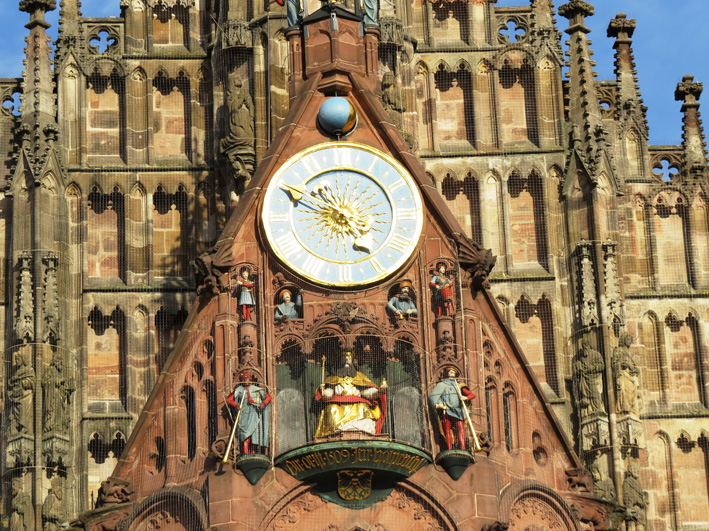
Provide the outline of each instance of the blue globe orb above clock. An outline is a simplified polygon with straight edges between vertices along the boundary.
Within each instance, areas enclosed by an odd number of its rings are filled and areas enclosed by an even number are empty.
[[[354,107],[346,98],[340,97],[330,97],[321,106],[317,118],[318,124],[325,132],[333,136],[341,136],[350,133],[355,127],[357,123],[357,113]]]

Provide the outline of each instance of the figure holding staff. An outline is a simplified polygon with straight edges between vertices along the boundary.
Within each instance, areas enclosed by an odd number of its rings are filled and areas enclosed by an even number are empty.
[[[452,450],[454,445],[453,431],[454,427],[457,434],[459,449],[466,450],[466,425],[470,429],[475,451],[479,451],[481,447],[466,405],[477,396],[469,389],[465,383],[457,381],[458,371],[455,367],[449,366],[443,369],[443,379],[436,384],[429,398],[430,407],[438,413],[439,425],[448,450]]]
[[[239,384],[226,400],[235,418],[235,425],[228,445],[229,449],[235,435],[240,445],[241,454],[258,453],[265,453],[270,445],[269,431],[270,427],[269,416],[269,406],[272,398],[263,388],[259,386],[254,376],[248,371],[242,371],[239,376]]]

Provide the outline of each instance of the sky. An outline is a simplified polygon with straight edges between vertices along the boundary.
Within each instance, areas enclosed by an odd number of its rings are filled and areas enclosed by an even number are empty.
[[[709,1],[700,0],[589,0],[595,8],[595,16],[586,19],[586,25],[592,30],[588,37],[593,41],[594,59],[597,63],[598,80],[613,80],[613,40],[606,37],[608,22],[619,12],[625,12],[630,19],[636,19],[637,26],[633,39],[633,44],[640,86],[645,105],[649,106],[650,143],[654,145],[671,145],[681,143],[681,103],[674,101],[674,90],[684,75],[693,75],[696,81],[707,83],[706,99],[709,103],[709,54],[707,48],[706,18],[709,14]],[[0,43],[0,77],[21,77],[22,60],[28,15],[17,10],[18,0],[1,0],[4,8],[0,20],[0,31],[3,37]],[[85,17],[119,16],[119,0],[82,0],[82,12]],[[49,33],[56,38],[58,9],[48,15],[47,20],[52,26]],[[497,6],[527,5],[529,0],[498,0]],[[567,20],[557,16],[557,27],[563,31],[568,25]],[[557,9],[563,0],[555,0]]]

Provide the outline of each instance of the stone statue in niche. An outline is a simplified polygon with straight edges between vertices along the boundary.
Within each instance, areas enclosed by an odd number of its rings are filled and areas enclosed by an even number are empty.
[[[248,89],[245,85],[241,76],[234,71],[228,78],[228,134],[220,141],[221,152],[229,161],[234,171],[235,180],[242,180],[245,184],[249,181],[254,168],[255,158],[254,142],[255,138],[254,127],[254,104]]]
[[[238,299],[238,303],[241,309],[242,317],[245,321],[251,321],[251,309],[257,304],[255,303],[254,290],[255,284],[253,278],[251,278],[251,271],[249,267],[244,267],[240,270],[239,277],[240,277],[237,281]]]
[[[292,299],[292,294],[290,290],[284,289],[279,296],[281,303],[276,308],[274,317],[276,322],[281,323],[291,319],[296,319],[301,318],[302,312],[302,299],[300,294],[296,294],[295,303]]]
[[[12,497],[11,502],[11,511],[9,523],[9,529],[12,531],[34,531],[35,527],[34,508],[32,503],[32,499],[30,494],[24,492],[24,486],[22,478],[16,477],[12,479],[11,490]]]
[[[43,531],[58,531],[65,528],[65,525],[68,520],[68,515],[63,503],[64,489],[64,479],[56,475],[51,479],[51,489],[42,506]]]
[[[438,317],[445,315],[453,315],[454,311],[453,293],[454,283],[452,276],[447,273],[447,265],[442,262],[436,265],[436,272],[432,277],[429,284],[432,292],[432,300],[434,309]]]
[[[411,293],[412,287],[412,282],[405,280],[399,284],[399,292],[390,299],[386,307],[389,312],[397,319],[401,320],[419,316],[416,305]]]
[[[600,352],[592,348],[590,341],[587,337],[582,340],[582,346],[573,363],[574,375],[576,379],[576,390],[578,406],[582,417],[586,417],[600,413],[605,413],[605,408],[603,400],[603,375],[605,368],[604,360]]]
[[[625,472],[625,478],[623,482],[623,504],[627,507],[635,511],[634,521],[629,522],[628,529],[631,531],[645,531],[646,527],[645,521],[647,501],[645,493],[640,482],[636,465],[630,465]]]
[[[236,434],[242,454],[257,453],[266,453],[270,445],[270,428],[269,411],[272,398],[258,383],[254,375],[248,371],[242,371],[239,375],[239,384],[226,400],[231,410],[232,416],[238,424]]]
[[[342,366],[331,376],[324,378],[325,362],[323,357],[323,381],[317,391],[315,399],[323,404],[324,408],[320,415],[315,437],[324,437],[346,431],[360,431],[373,435],[381,433],[387,410],[387,396],[386,391],[388,387],[386,380],[382,380],[381,385],[377,386],[365,375],[360,371],[354,360],[351,352],[345,352]]]
[[[52,432],[63,435],[69,428],[71,421],[70,407],[71,403],[71,396],[76,389],[75,380],[67,375],[63,357],[56,351],[49,366],[45,369],[42,379],[44,415],[43,433]]]
[[[632,343],[632,337],[628,334],[621,334],[619,341],[619,345],[614,349],[612,365],[615,382],[616,396],[616,412],[620,414],[627,414],[635,416],[639,415],[641,407],[638,388],[639,386],[639,376],[640,372],[629,349]]]
[[[387,72],[383,75],[382,82],[382,104],[389,115],[393,123],[402,134],[410,147],[413,145],[413,135],[403,132],[403,113],[406,112],[406,105],[402,96],[401,91],[396,85],[396,79],[393,72]]]
[[[616,493],[613,481],[605,475],[598,465],[594,464],[590,466],[590,470],[594,483],[594,496],[602,500],[611,501],[615,501]]]
[[[439,429],[445,440],[447,449],[452,450],[454,446],[453,427],[455,426],[460,451],[466,449],[466,423],[468,416],[464,410],[467,406],[466,402],[470,403],[477,396],[469,390],[466,384],[457,380],[459,373],[454,366],[444,368],[441,381],[437,383],[429,397],[430,407],[436,412],[439,423]]]
[[[9,410],[10,414],[9,433],[29,434],[33,433],[33,421],[34,417],[33,410],[33,402],[35,378],[35,372],[32,366],[27,362],[25,353],[18,351],[15,355],[16,366],[14,374],[9,380],[8,385],[8,392]]]

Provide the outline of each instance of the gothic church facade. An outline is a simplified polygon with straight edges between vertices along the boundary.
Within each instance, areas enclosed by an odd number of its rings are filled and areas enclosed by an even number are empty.
[[[23,78],[0,80],[2,165],[1,238],[3,302],[2,527],[26,531],[69,523],[87,529],[219,528],[308,529],[429,529],[702,529],[709,525],[709,436],[703,422],[709,408],[709,231],[706,148],[698,106],[703,86],[688,75],[676,86],[683,119],[682,144],[651,147],[633,56],[634,21],[621,14],[609,22],[608,35],[615,38],[616,80],[596,81],[584,18],[594,14],[588,2],[519,1],[519,7],[503,7],[490,0],[424,0],[364,1],[120,0],[116,18],[83,18],[80,0],[61,1],[58,40],[50,43],[44,14],[57,8],[55,0],[21,0],[29,34]],[[281,166],[315,146],[344,141],[369,148],[401,170],[422,197],[420,241],[403,264],[358,287],[320,279],[316,263],[290,265],[263,233],[263,196]],[[378,395],[380,420],[374,433],[321,431],[317,388],[336,375],[345,352],[351,352]],[[269,398],[268,439],[247,449],[237,435],[233,461],[226,451],[234,418],[227,400],[245,371]],[[446,427],[427,398],[451,366],[471,391],[470,423],[481,436],[477,453],[468,427]],[[360,452],[371,447],[399,458],[398,465],[375,463],[367,456],[358,467],[321,466],[314,475],[304,472],[325,450]],[[358,122],[352,131],[329,131],[319,110],[332,97],[346,98]],[[386,308],[407,287],[417,316],[413,318]],[[442,301],[433,280],[444,276],[452,282],[450,302]],[[394,239],[394,252],[410,245]]]

